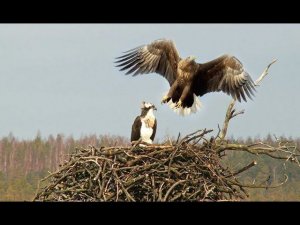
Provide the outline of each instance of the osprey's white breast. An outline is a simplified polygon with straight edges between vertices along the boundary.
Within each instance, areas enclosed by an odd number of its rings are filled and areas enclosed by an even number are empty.
[[[152,144],[152,142],[151,138],[150,138],[153,133],[153,128],[155,120],[155,115],[154,117],[153,109],[150,109],[146,116],[145,117],[141,119],[142,124],[140,133],[141,135],[142,141],[146,142],[147,143]]]

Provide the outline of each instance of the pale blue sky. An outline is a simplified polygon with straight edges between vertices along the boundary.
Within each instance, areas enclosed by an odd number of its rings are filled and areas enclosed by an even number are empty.
[[[174,40],[181,56],[196,55],[198,62],[206,62],[226,53],[234,55],[240,59],[253,79],[257,78],[271,60],[277,57],[278,61],[270,68],[269,75],[258,89],[254,101],[236,104],[238,109],[245,109],[245,114],[234,119],[229,126],[229,136],[242,137],[270,134],[300,137],[300,111],[299,102],[300,76],[299,72],[300,58],[300,24],[283,24],[0,24],[0,136],[6,136],[10,131],[20,139],[34,138],[39,129],[43,137],[53,134],[62,133],[67,136],[72,135],[76,138],[83,135],[96,134],[107,134],[129,136],[133,120],[140,112],[140,103],[144,100],[154,103],[158,108],[157,114],[158,125],[157,138],[161,139],[166,135],[177,136],[178,132],[185,134],[204,128],[211,128],[217,130],[217,125],[222,123],[230,97],[220,93],[212,93],[201,97],[203,108],[197,113],[187,117],[178,116],[166,105],[159,105],[163,95],[169,88],[168,82],[162,77],[156,74],[151,74],[134,77],[126,76],[114,66],[114,59],[124,51],[160,38],[165,38]]]

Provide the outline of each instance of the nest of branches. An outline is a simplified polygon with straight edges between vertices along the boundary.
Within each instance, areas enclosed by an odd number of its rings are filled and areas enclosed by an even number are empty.
[[[72,154],[68,162],[61,166],[59,170],[45,178],[49,183],[38,192],[34,200],[49,201],[213,201],[233,199],[242,199],[247,196],[246,192],[233,175],[237,174],[229,170],[221,165],[219,156],[214,148],[214,140],[205,140],[204,135],[212,130],[202,130],[194,133],[172,143],[160,145],[154,145],[141,147],[138,142],[134,147],[107,147],[97,148],[93,146],[86,148],[76,149],[76,152]]]
[[[139,142],[132,146],[99,147],[90,146],[86,148],[78,148],[58,170],[40,181],[38,191],[33,201],[216,201],[241,200],[248,197],[247,188],[277,188],[286,182],[288,177],[282,182],[273,186],[260,184],[245,184],[240,182],[237,175],[258,164],[254,161],[236,171],[222,165],[221,159],[226,151],[243,151],[257,155],[265,155],[280,160],[290,161],[299,165],[299,149],[293,143],[278,141],[278,146],[271,146],[260,142],[248,145],[230,143],[222,138],[224,129],[214,138],[207,139],[205,135],[213,130],[201,130],[186,136],[173,142],[156,145],[141,146]],[[40,183],[45,183],[42,188]],[[231,116],[226,118],[230,120]]]

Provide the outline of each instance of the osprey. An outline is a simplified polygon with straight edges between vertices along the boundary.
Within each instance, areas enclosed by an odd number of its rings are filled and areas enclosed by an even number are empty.
[[[128,51],[124,55],[117,57],[116,66],[121,67],[121,71],[128,69],[127,74],[133,73],[133,77],[139,74],[157,73],[163,76],[169,82],[170,88],[168,92],[162,99],[161,103],[168,103],[171,108],[182,115],[187,115],[191,113],[195,113],[201,106],[200,99],[196,96],[202,96],[210,92],[217,92],[221,91],[231,96],[241,102],[241,99],[247,102],[246,95],[252,100],[251,96],[254,96],[255,85],[249,74],[245,70],[241,62],[236,57],[229,55],[223,55],[211,61],[204,63],[197,63],[192,55],[184,59],[180,57],[173,41],[169,40],[161,39],[146,45],[141,46]]]
[[[142,102],[141,109],[141,115],[136,117],[132,126],[131,137],[131,142],[134,141],[138,141],[141,137],[141,141],[146,143],[151,144],[154,139],[156,131],[157,123],[154,113],[154,110],[157,110],[155,106],[153,104],[149,103]]]

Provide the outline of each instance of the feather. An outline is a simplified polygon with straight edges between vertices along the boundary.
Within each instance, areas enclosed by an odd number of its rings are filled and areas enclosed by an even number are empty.
[[[116,58],[119,59],[115,62],[117,67],[122,67],[121,70],[128,70],[125,74],[133,74],[133,76],[140,74],[155,72],[161,75],[166,78],[171,86],[176,79],[177,71],[177,66],[180,59],[176,47],[172,41],[163,39],[155,41],[147,45],[144,45],[128,51],[123,55]]]
[[[251,78],[248,73],[244,70],[243,66],[239,60],[233,56],[225,55],[209,62],[202,64],[198,64],[198,69],[194,79],[195,84],[193,85],[193,89],[197,96],[201,96],[207,93],[212,92],[222,91],[227,94],[240,101],[242,100],[247,101],[246,96],[252,99],[251,97],[254,96],[253,91],[255,89]]]

